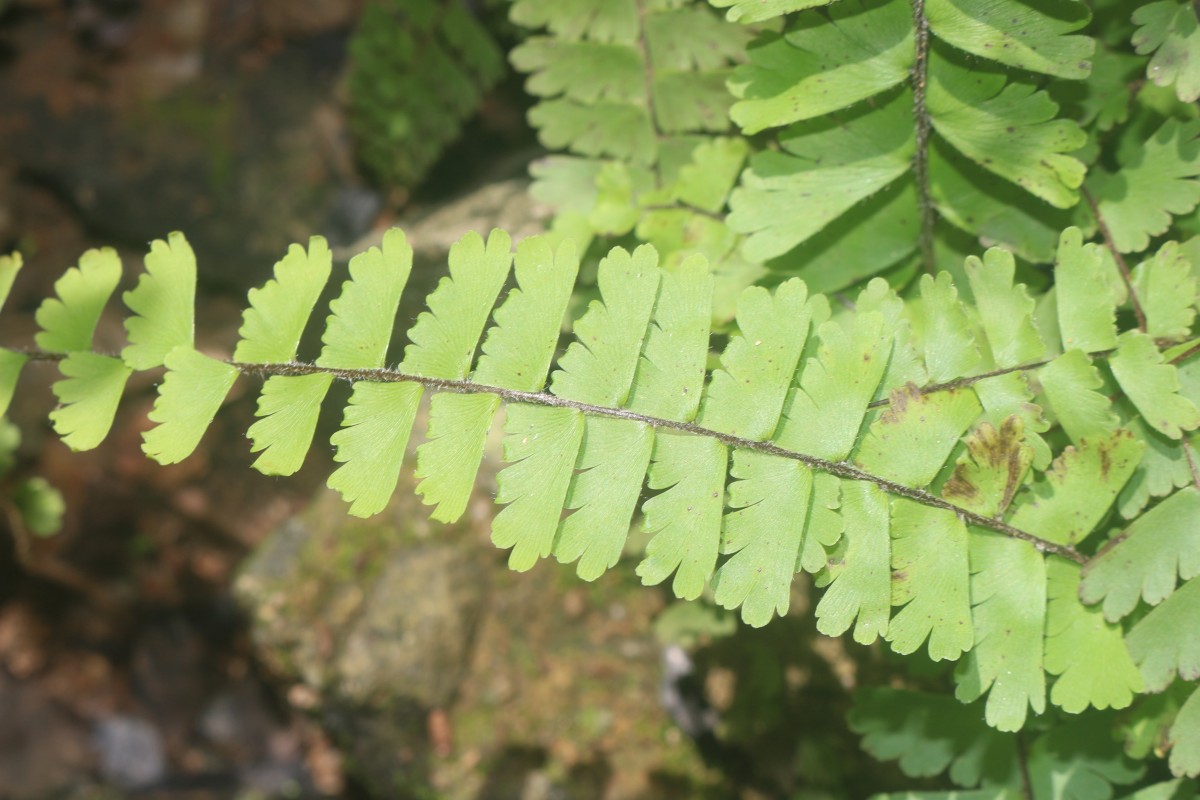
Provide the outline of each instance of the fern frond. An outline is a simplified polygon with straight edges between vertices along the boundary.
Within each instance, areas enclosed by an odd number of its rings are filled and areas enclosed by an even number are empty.
[[[291,471],[306,459],[318,414],[333,379],[352,382],[329,482],[364,517],[383,509],[395,489],[424,393],[431,392],[429,435],[418,451],[420,491],[441,519],[464,512],[495,414],[504,405],[504,452],[492,538],[522,571],[551,555],[593,579],[618,562],[638,513],[649,540],[637,573],[647,585],[671,581],[675,595],[694,599],[711,585],[715,601],[757,626],[788,610],[794,573],[813,572],[824,592],[816,608],[818,629],[912,653],[924,646],[934,660],[957,660],[958,697],[985,700],[984,719],[999,730],[1017,730],[1049,700],[1068,711],[1129,705],[1133,694],[1194,670],[1190,650],[1166,661],[1156,648],[1194,614],[1195,575],[1182,532],[1176,535],[1183,586],[1173,592],[1176,567],[1140,557],[1141,527],[1092,561],[1093,540],[1137,470],[1146,471],[1147,442],[1185,448],[1183,432],[1197,426],[1190,343],[1163,354],[1150,335],[1117,329],[1116,298],[1100,252],[1072,229],[1062,236],[1054,302],[1035,303],[1016,280],[1013,257],[993,250],[965,266],[974,300],[962,298],[950,275],[924,276],[906,301],[877,279],[838,311],[796,279],[744,291],[719,365],[706,376],[714,279],[699,255],[665,269],[652,247],[612,251],[598,266],[599,296],[573,326],[575,340],[554,360],[580,261],[572,243],[533,237],[512,250],[507,234],[467,235],[450,252],[450,273],[429,296],[397,369],[385,367],[395,316],[411,267],[411,250],[399,230],[387,233],[380,248],[356,257],[324,328],[322,352],[314,364],[296,363],[296,346],[331,270],[323,239],[291,250],[264,289],[252,291],[237,350],[228,361],[200,354],[189,338],[171,348],[144,449],[167,464],[189,455],[241,372],[268,376],[251,433],[263,472]],[[158,242],[134,297],[136,358],[182,334],[163,309],[179,311],[195,267],[180,236],[169,247]],[[75,380],[66,410],[79,437],[99,438],[129,366],[86,350],[60,353],[42,349],[33,357],[60,361]],[[106,271],[93,297],[91,258],[59,285],[62,299],[44,342],[83,345],[76,319],[93,320],[116,279]],[[1138,267],[1142,285],[1180,286],[1176,247]],[[1145,584],[1162,600],[1149,615],[1127,619],[1095,604],[1116,591],[1124,613]],[[1136,561],[1119,590],[1106,588],[1106,565],[1128,552]],[[1170,499],[1149,520],[1171,520],[1182,499]],[[1065,437],[1074,442],[1051,461],[1050,444]],[[493,311],[512,268],[516,285]],[[1063,431],[1050,435],[1043,408]]]
[[[1147,77],[1159,87],[1174,84],[1176,94],[1181,101],[1191,102],[1200,97],[1200,27],[1194,5],[1180,0],[1160,0],[1140,6],[1133,14],[1133,22],[1139,27],[1132,39],[1138,54],[1153,54],[1147,66]]]

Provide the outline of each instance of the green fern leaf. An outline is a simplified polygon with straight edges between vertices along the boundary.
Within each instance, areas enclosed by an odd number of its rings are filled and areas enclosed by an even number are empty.
[[[857,453],[856,464],[866,472],[906,486],[921,487],[928,485],[940,471],[961,437],[982,410],[974,393],[969,389],[955,389],[934,393],[922,393],[912,387],[895,391],[890,406],[871,427]]]
[[[275,265],[273,278],[260,288],[250,290],[248,295],[249,305],[243,316],[243,323],[239,331],[241,337],[233,356],[235,361],[246,363],[286,363],[294,360],[299,341],[314,306],[329,277],[332,266],[332,257],[324,237],[312,236],[307,251],[298,244],[291,245],[286,256]]]
[[[1200,123],[1168,120],[1113,173],[1098,168],[1089,173],[1088,188],[1095,197],[1099,216],[1103,219],[1119,252],[1142,252],[1149,246],[1151,237],[1166,233],[1174,216],[1190,213],[1200,200]]]
[[[890,621],[886,637],[896,653],[905,654],[913,653],[928,639],[928,652],[931,660],[956,660],[974,644],[975,639],[971,616],[968,576],[968,537],[966,525],[952,512],[923,505],[897,497],[892,502],[892,606],[902,607]]]
[[[37,310],[36,321],[42,330],[34,337],[39,348],[52,352],[65,353],[91,350],[94,331],[104,308],[121,278],[121,263],[115,251],[110,248],[86,251],[79,261],[79,266],[69,269],[55,284],[56,297],[46,299]]]
[[[827,568],[818,578],[818,585],[827,587],[816,609],[817,629],[827,636],[839,636],[854,625],[853,639],[862,644],[869,644],[888,632],[891,600],[891,549],[889,539],[889,506],[887,496],[874,484],[857,481],[843,481],[842,486],[841,511],[844,529],[843,535],[837,546],[830,554]]]
[[[800,280],[790,280],[771,293],[760,287],[748,288],[739,299],[737,321],[740,333],[733,337],[721,357],[722,369],[714,371],[699,413],[698,422],[704,427],[752,440],[763,440],[771,436],[777,427],[788,391],[807,338],[812,309],[807,303],[807,289]]]
[[[1091,70],[1090,58],[1095,48],[1093,40],[1086,36],[1068,34],[1081,29],[1090,21],[1091,15],[1084,5],[1066,0],[1057,0],[1034,7],[1012,0],[925,0],[924,9],[932,34],[960,49],[980,57],[995,60],[1009,66],[1069,79],[1087,78]]]
[[[1082,232],[1077,228],[1068,228],[1060,237],[1055,273],[1058,322],[1064,351],[1074,348],[1087,352],[1108,350],[1116,347],[1115,302],[1109,289],[1102,262],[1102,250],[1098,245],[1082,243]]]
[[[962,705],[945,696],[871,686],[855,692],[854,705],[848,716],[850,728],[861,736],[863,749],[879,760],[897,760],[902,773],[911,777],[932,777],[948,770],[951,780],[959,786],[975,787],[982,783],[993,785],[1015,783],[1016,753],[1014,738],[1000,734],[984,726],[979,719],[977,709]],[[959,792],[959,797],[972,795]]]
[[[1176,775],[1194,777],[1200,776],[1200,689],[1196,689],[1180,710],[1171,728],[1168,740],[1170,751],[1170,769]]]
[[[12,492],[11,497],[12,504],[29,533],[39,537],[50,537],[61,529],[66,507],[65,501],[61,493],[40,476],[35,476],[19,483]]]
[[[1177,576],[1186,581],[1200,574],[1200,530],[1193,524],[1200,515],[1200,492],[1190,487],[1174,494],[1137,519],[1084,567],[1080,596],[1085,603],[1093,604],[1103,601],[1103,614],[1109,620],[1115,622],[1133,612],[1139,598],[1151,606],[1157,606],[1175,590]]]
[[[1122,425],[1128,428],[1147,445],[1137,469],[1118,499],[1118,512],[1126,519],[1133,519],[1139,515],[1152,498],[1165,497],[1175,490],[1192,482],[1191,470],[1183,443],[1164,436],[1144,423],[1131,404],[1126,401],[1121,404],[1126,413]]]
[[[748,259],[763,260],[784,254],[818,232],[860,202],[894,182],[909,170],[915,147],[911,127],[911,96],[902,92],[876,110],[855,114],[849,120],[818,119],[791,127],[781,137],[782,152],[765,151],[753,157],[742,186],[732,192],[728,225],[735,231],[750,234],[742,250]],[[908,249],[916,244],[913,232]]]
[[[590,39],[602,42],[615,42],[629,44],[636,42],[638,34],[638,5],[632,0],[617,2],[610,0],[565,0],[559,3],[549,4],[536,0],[517,0],[513,4],[510,14],[511,21],[528,28],[548,27],[555,35],[568,40]]]
[[[329,477],[328,484],[350,503],[349,514],[367,518],[383,510],[394,493],[423,387],[415,383],[376,383],[361,381],[356,382],[345,412],[343,426],[330,439],[336,449],[334,460],[342,464]]]
[[[999,248],[990,248],[985,253],[982,261],[974,256],[968,257],[964,266],[977,307],[993,364],[1002,369],[1033,361],[1045,352],[1045,346],[1032,322],[1035,304],[1023,285],[1014,285],[1015,263],[1012,253]]]
[[[828,114],[895,87],[908,78],[914,58],[911,12],[905,3],[843,0],[830,8],[828,20],[818,14],[799,17],[783,35],[768,34],[749,48],[751,63],[734,69],[729,88],[739,100],[730,110],[731,119],[748,134]]]
[[[785,615],[789,607],[791,585],[803,545],[813,492],[813,476],[810,469],[796,461],[756,452],[734,451],[731,472],[734,482],[730,484],[727,504],[732,511],[725,516],[719,551],[732,556],[716,571],[713,581],[715,603],[729,609],[742,608],[742,618],[749,625],[759,627],[768,623],[774,614]]]
[[[1121,628],[1105,620],[1099,609],[1084,607],[1079,598],[1080,566],[1061,559],[1051,559],[1047,565],[1049,603],[1047,608],[1045,667],[1048,673],[1058,676],[1050,695],[1051,702],[1069,713],[1078,713],[1090,706],[1098,709],[1127,707],[1144,688],[1141,676],[1126,647]]]
[[[52,389],[61,406],[49,413],[54,428],[69,448],[79,451],[92,449],[101,443],[110,430],[127,381],[133,371],[119,359],[84,351],[71,352],[58,366],[65,379],[54,382]]]
[[[634,49],[623,45],[583,41],[566,41],[534,36],[512,51],[509,57],[514,65],[523,72],[532,73],[525,87],[533,95],[544,97],[560,96],[586,104],[599,102],[632,103],[644,102],[646,89],[641,64]]]
[[[1072,349],[1057,358],[1039,371],[1038,378],[1049,405],[1054,411],[1060,424],[1077,446],[1087,439],[1101,437],[1116,429],[1118,421],[1108,397],[1096,391],[1103,383],[1098,371],[1087,356],[1079,349]]]
[[[1002,731],[1017,731],[1023,728],[1030,708],[1036,714],[1044,713],[1046,696],[1043,649],[1047,596],[1046,560],[1031,545],[988,532],[973,532],[969,539],[970,584],[973,620],[976,630],[976,645],[959,664],[955,674],[957,699],[970,703],[988,692],[985,713],[986,724]]]
[[[1058,108],[1045,93],[1020,83],[1006,83],[1003,75],[972,70],[941,58],[931,58],[927,104],[934,129],[959,151],[984,168],[1012,182],[1056,207],[1067,208],[1076,204],[1085,169],[1081,162],[1068,154],[1086,144],[1086,134],[1073,122],[1054,118]]]
[[[1139,411],[1145,423],[1172,439],[1181,439],[1184,430],[1192,430],[1200,425],[1200,410],[1188,399],[1179,394],[1180,385],[1176,369],[1173,365],[1164,363],[1163,356],[1150,337],[1137,331],[1128,331],[1120,335],[1117,352],[1110,357],[1109,366],[1125,394]]]
[[[1084,716],[1057,725],[1037,738],[1029,748],[1028,767],[1033,798],[1056,800],[1085,800],[1113,797],[1114,786],[1131,784],[1139,780],[1145,771],[1144,765],[1129,759],[1112,736],[1110,728],[1095,717]]]
[[[331,273],[333,258],[323,237],[313,236],[307,250],[297,244],[292,244],[286,256],[275,265],[273,278],[260,288],[250,290],[234,361],[245,363],[288,363],[295,360],[300,339],[314,307]],[[259,420],[250,427],[247,435],[253,441],[251,452],[261,452],[253,467],[267,475],[291,475],[300,468],[311,444],[321,403],[332,381],[331,374],[299,376],[272,376],[263,384],[256,412]]]
[[[1016,509],[1011,521],[1014,526],[1051,541],[1072,545],[1084,540],[1101,520],[1136,467],[1144,445],[1125,430],[1120,429],[1107,436],[1083,440],[1075,447],[1069,447],[1056,460],[1044,477],[1030,488],[1031,497]]]
[[[236,367],[201,354],[188,346],[177,346],[165,355],[164,361],[167,371],[149,417],[157,426],[144,433],[143,451],[161,465],[180,462],[193,452],[239,374]],[[143,363],[163,340],[158,331],[147,328],[145,337],[134,354],[134,360]],[[161,313],[158,305],[139,304],[142,309],[154,308],[150,315]],[[138,289],[149,285],[158,291],[156,284],[143,278]],[[148,292],[139,296],[139,300],[163,296]],[[146,322],[156,317],[146,316],[129,320]],[[183,293],[172,292],[174,298]]]
[[[837,321],[824,322],[815,331],[819,342],[815,358],[810,358],[801,371],[799,385],[790,391],[783,412],[784,418],[776,439],[781,447],[833,461],[844,461],[858,439],[868,407],[884,374],[891,348],[890,334],[885,332],[882,315],[872,312],[862,312],[855,317],[851,334]]]
[[[373,247],[351,259],[348,268],[351,279],[343,283],[341,295],[330,303],[331,314],[322,337],[323,349],[316,362],[318,366],[346,369],[376,369],[383,366],[392,335],[395,313],[412,268],[412,250],[401,230],[394,228],[386,232],[378,249]],[[430,297],[431,307],[438,292]],[[451,252],[458,255],[457,245]]]
[[[1005,419],[999,429],[984,421],[966,440],[967,453],[960,457],[953,474],[942,487],[942,495],[957,505],[986,517],[993,518],[1004,513],[1012,502],[1017,491],[1023,484],[1033,458],[1033,449],[1024,444],[1024,423],[1015,415]]]
[[[1126,641],[1130,652],[1140,668],[1147,690],[1153,692],[1163,691],[1178,676],[1188,681],[1200,679],[1200,637],[1195,636],[1195,622],[1200,616],[1200,580],[1192,579],[1184,584],[1134,625],[1127,635]]]
[[[726,17],[729,21],[747,24],[763,21],[808,8],[829,5],[839,0],[710,0],[713,6],[720,8],[727,8]]]
[[[249,428],[247,435],[253,442],[251,451],[261,453],[253,464],[254,468],[267,475],[291,475],[300,469],[310,448],[315,431],[322,402],[333,380],[333,376],[327,373],[295,376],[272,376],[263,383],[255,414],[260,418]]]
[[[0,255],[0,307],[2,307],[8,296],[17,274],[23,265],[23,259],[19,251],[4,255]]]
[[[648,473],[648,487],[653,490],[666,490],[643,503],[644,530],[654,536],[646,546],[646,555],[635,571],[646,586],[662,583],[674,572],[673,590],[676,596],[685,599],[694,599],[700,595],[716,565],[724,501],[724,487],[728,461],[727,448],[716,439],[684,436],[663,432],[656,437],[653,458]]]
[[[981,358],[962,306],[958,301],[958,293],[949,274],[942,272],[938,276],[924,275],[919,282],[919,298],[908,306],[910,327],[914,337],[921,345],[929,379],[939,384],[977,372]]]
[[[1197,281],[1193,276],[1191,262],[1176,242],[1168,242],[1149,259],[1139,264],[1133,271],[1133,288],[1137,294],[1146,317],[1146,334],[1155,339],[1183,339],[1189,336],[1196,315]]]
[[[1192,4],[1178,0],[1161,0],[1143,5],[1133,12],[1133,22],[1139,26],[1132,40],[1137,53],[1141,55],[1154,53],[1147,67],[1147,75],[1154,84],[1161,86],[1174,84],[1177,97],[1184,102],[1191,102],[1200,97],[1200,26]]]
[[[123,299],[134,315],[124,320],[130,343],[122,352],[122,358],[131,369],[145,370],[164,365],[166,356],[177,347],[192,348],[194,332],[194,302],[197,277],[195,255],[182,233],[169,234],[167,241],[155,240],[145,260],[146,270],[133,290],[124,293]]]
[[[6,349],[0,349],[0,416],[6,413],[14,396],[17,382],[24,364],[28,361],[28,357],[21,353]]]

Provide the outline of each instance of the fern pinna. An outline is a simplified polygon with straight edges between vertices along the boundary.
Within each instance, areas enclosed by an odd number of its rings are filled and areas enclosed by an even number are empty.
[[[811,572],[825,589],[816,611],[820,631],[868,643],[882,637],[899,654],[925,647],[933,660],[956,660],[959,699],[986,697],[986,721],[1001,731],[1017,731],[1049,702],[1067,712],[1128,706],[1138,693],[1163,691],[1200,677],[1200,548],[1194,523],[1200,506],[1200,479],[1187,433],[1200,425],[1200,346],[1190,340],[1198,292],[1189,264],[1170,243],[1139,268],[1146,328],[1118,331],[1118,303],[1102,248],[1068,228],[1058,245],[1056,289],[1037,304],[1014,278],[1014,258],[999,248],[964,264],[974,302],[963,301],[948,274],[923,277],[913,298],[904,301],[880,279],[846,302],[833,303],[798,280],[744,291],[718,367],[707,373],[713,279],[700,255],[663,270],[652,247],[611,251],[598,267],[599,296],[574,325],[575,339],[550,371],[580,262],[572,241],[533,237],[513,249],[506,233],[468,234],[451,251],[448,270],[410,330],[400,365],[387,367],[394,319],[413,259],[404,234],[393,228],[378,247],[355,257],[324,327],[323,348],[313,364],[295,361],[299,339],[334,267],[323,238],[292,246],[266,285],[250,292],[237,347],[228,360],[202,354],[192,341],[196,261],[182,234],[152,244],[141,279],[125,298],[129,345],[117,356],[92,352],[92,331],[122,272],[113,250],[89,250],[37,311],[36,349],[0,349],[0,396],[6,408],[24,362],[56,360],[62,373],[51,423],[71,448],[88,449],[103,440],[131,372],[166,367],[143,450],[161,464],[190,455],[240,374],[266,375],[250,437],[261,471],[285,476],[298,470],[312,442],[320,408],[333,379],[353,382],[329,482],[361,517],[382,511],[394,490],[422,395],[431,392],[427,440],[417,449],[418,492],[441,521],[463,514],[497,409],[504,405],[504,440],[493,539],[519,571],[552,554],[591,580],[618,562],[635,516],[651,537],[637,571],[647,585],[671,581],[676,596],[691,599],[705,591],[756,626],[787,610],[794,573]],[[1171,765],[1179,774],[1200,772],[1200,693],[1192,692],[1176,708]],[[1179,457],[1191,468],[1179,490],[1160,464]],[[14,255],[0,263],[0,288],[6,293],[22,262]],[[1125,503],[1134,521],[1114,529],[1110,507]]]

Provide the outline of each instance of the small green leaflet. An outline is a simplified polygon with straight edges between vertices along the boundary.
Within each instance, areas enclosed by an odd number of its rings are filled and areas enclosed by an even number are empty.
[[[1200,516],[1200,493],[1192,486],[1177,492],[1137,519],[1084,567],[1080,596],[1085,603],[1093,604],[1102,601],[1104,616],[1114,623],[1132,612],[1140,599],[1152,606],[1158,605],[1175,590],[1177,578],[1188,580],[1200,574],[1200,527],[1194,523]]]
[[[1191,212],[1200,200],[1200,122],[1181,123],[1177,120],[1168,120],[1113,174],[1098,166],[1088,176],[1089,189],[1095,197],[1099,216],[1104,220],[1118,250],[1123,253],[1141,252],[1149,246],[1151,238],[1167,232],[1173,217]]]
[[[990,351],[994,365],[999,368],[1008,368],[1034,360],[1045,351],[1045,346],[1031,320],[1035,305],[1023,284],[1014,285],[1015,261],[1011,252],[998,248],[989,248],[981,260],[974,256],[968,257],[964,266],[977,307],[981,324],[986,334],[985,342]]]
[[[781,151],[767,150],[753,156],[740,186],[731,193],[728,226],[736,232],[749,234],[741,252],[750,260],[759,261],[782,255],[811,238],[861,202],[892,184],[911,169],[911,161],[915,148],[911,124],[912,95],[904,91],[873,108],[855,110],[844,119],[819,118],[790,127],[781,137]]]
[[[975,639],[970,610],[967,528],[954,512],[918,504],[903,498],[894,498],[891,502],[892,572],[891,604],[900,608],[891,619],[886,636],[895,652],[905,655],[914,652],[928,639],[928,652],[932,660],[954,660],[973,646]]]
[[[136,370],[147,370],[164,364],[166,356],[177,347],[192,348],[194,332],[194,303],[197,278],[195,255],[182,233],[170,233],[167,241],[155,240],[145,260],[146,270],[133,290],[124,293],[123,299],[133,314],[124,321],[130,343],[120,354],[127,365]]]
[[[1123,428],[1107,436],[1084,440],[1076,447],[1068,447],[1054,462],[1050,470],[1027,490],[1032,496],[1019,505],[1011,520],[1013,526],[1055,543],[1073,546],[1086,538],[1103,517],[1137,465],[1144,445]]]
[[[878,760],[898,760],[901,771],[911,777],[932,777],[948,770],[951,781],[960,786],[974,787],[982,783],[993,785],[1014,783],[1018,779],[1015,739],[987,728],[979,717],[978,709],[963,705],[946,696],[882,687],[865,687],[855,692],[854,705],[848,716],[851,729],[862,737],[862,748]],[[959,797],[972,797],[967,793],[958,793]]]
[[[79,266],[68,270],[55,284],[56,297],[46,299],[36,311],[36,320],[41,329],[35,338],[38,347],[51,352],[64,353],[91,350],[94,331],[104,307],[118,284],[122,272],[120,260],[112,248],[88,250],[80,259]]]
[[[662,432],[655,437],[653,458],[648,473],[648,488],[665,491],[647,500],[642,507],[645,531],[654,535],[646,547],[646,555],[635,571],[646,586],[661,583],[676,572],[672,587],[677,597],[690,600],[700,595],[716,565],[724,500],[724,488],[728,457],[726,447],[715,439]]]
[[[17,484],[10,495],[11,501],[29,532],[38,537],[48,537],[58,532],[61,528],[66,506],[65,501],[61,493],[40,476],[35,476]]]
[[[589,39],[602,42],[636,43],[638,34],[638,20],[637,7],[632,3],[614,3],[603,0],[566,0],[552,4],[545,3],[540,0],[517,0],[512,6],[510,17],[513,22],[529,28],[547,27],[557,36],[570,40]]]
[[[969,560],[972,571],[970,582],[972,613],[976,634],[976,645],[960,663],[955,673],[957,698],[963,702],[972,702],[990,690],[985,709],[986,724],[1003,731],[1022,730],[1030,708],[1036,715],[1045,711],[1045,674],[1043,664],[1043,639],[1046,613],[1047,583],[1045,559],[1032,545],[990,532],[973,529],[969,541]]]
[[[908,305],[910,327],[916,340],[922,347],[929,380],[939,383],[970,375],[976,372],[981,360],[978,348],[949,273],[943,272],[935,278],[928,274],[921,276],[919,283],[919,299]]]
[[[1028,766],[1034,798],[1052,800],[1093,800],[1112,797],[1114,786],[1134,783],[1142,777],[1146,766],[1127,757],[1103,717],[1083,716],[1057,724],[1034,741],[1028,752]]]
[[[1049,604],[1047,608],[1045,666],[1047,673],[1058,676],[1050,695],[1051,702],[1069,713],[1078,713],[1090,706],[1098,709],[1127,707],[1144,688],[1141,677],[1125,645],[1121,627],[1105,620],[1099,609],[1086,607],[1079,600],[1080,565],[1053,557],[1047,564]]]
[[[737,324],[740,332],[732,337],[721,358],[722,368],[713,372],[698,418],[700,426],[752,440],[764,440],[771,436],[778,425],[784,402],[807,338],[811,313],[805,284],[793,278],[771,292],[761,287],[750,287],[743,292],[738,301]]]
[[[330,439],[336,449],[334,460],[342,464],[329,476],[328,485],[340,493],[350,505],[349,514],[360,517],[369,517],[385,509],[395,489],[423,387],[414,383],[374,383],[359,381],[354,384],[353,392],[345,410],[343,425]]]
[[[1004,420],[999,430],[985,421],[966,439],[967,453],[960,457],[953,474],[942,486],[942,496],[960,507],[987,517],[995,517],[1006,512],[1016,493],[1022,486],[1033,459],[1033,449],[1024,444],[1024,425],[1018,416],[1010,416]]]
[[[654,431],[644,424],[630,421],[590,416],[585,419],[585,428],[578,458],[565,501],[565,508],[574,511],[562,522],[553,546],[553,553],[560,562],[568,563],[579,560],[578,575],[585,580],[593,580],[617,563],[622,553],[653,449]]]
[[[1103,271],[1100,246],[1093,244],[1082,244],[1082,232],[1077,228],[1070,228],[1062,233],[1058,250],[1055,273],[1058,320],[1063,350],[1078,349],[1085,352],[1096,352],[1116,348],[1115,305]]]
[[[473,379],[476,383],[528,391],[541,391],[557,342],[562,318],[575,283],[579,263],[573,243],[565,240],[555,251],[542,237],[531,237],[521,242],[517,249],[515,270],[518,287],[511,290],[503,305],[494,312],[495,325],[488,331]]]
[[[592,300],[585,315],[575,324],[576,341],[571,343],[551,378],[551,392],[555,395],[595,405],[622,406],[627,399],[658,292],[660,273],[654,248],[644,245],[631,255],[617,247],[599,264],[597,282],[603,300]]]
[[[1200,776],[1200,688],[1196,688],[1177,715],[1169,733],[1170,757],[1169,765],[1173,773],[1194,778]]]
[[[498,548],[512,548],[508,566],[515,571],[525,571],[550,554],[584,430],[584,416],[574,409],[533,406],[517,403],[506,408],[504,461],[510,465],[499,473],[496,503],[505,505],[492,523],[492,541]]]
[[[255,413],[259,418],[249,429],[247,435],[253,442],[251,452],[262,452],[254,463],[254,468],[267,475],[292,475],[302,466],[311,444],[322,402],[334,378],[329,372],[297,376],[271,376],[263,384]]]
[[[92,449],[101,443],[111,428],[126,382],[132,371],[125,363],[118,359],[86,351],[72,352],[58,366],[65,379],[54,382],[52,389],[61,406],[49,413],[55,430],[72,450],[80,451]]]
[[[659,296],[654,308],[654,321],[647,332],[629,396],[629,408],[639,413],[689,423],[696,415],[704,385],[704,371],[708,357],[708,328],[712,322],[713,278],[704,259],[697,254],[673,270],[664,272],[659,287]]]
[[[939,38],[977,56],[998,61],[1009,66],[1069,79],[1085,79],[1091,71],[1090,58],[1095,48],[1094,42],[1087,36],[1069,34],[1086,26],[1091,16],[1087,8],[1081,4],[1059,0],[1042,3],[1049,14],[1037,7],[1013,0],[925,0],[924,9],[932,33]]]
[[[470,232],[452,246],[449,255],[449,276],[442,278],[427,300],[428,310],[421,313],[408,333],[409,342],[400,370],[419,375],[457,380],[465,377],[471,366],[481,334],[512,265],[511,240],[507,233],[493,229],[486,244],[478,233]],[[373,281],[390,280],[391,286],[363,286],[364,290],[372,289],[371,295],[398,296],[405,281],[394,278],[399,270],[394,266],[373,276]],[[394,303],[381,309],[380,315],[391,319],[395,314]],[[369,366],[381,366],[387,344],[383,341],[378,363]],[[411,248],[401,262],[411,267]],[[393,242],[393,252],[399,247]]]
[[[1196,636],[1196,620],[1200,618],[1200,579],[1192,579],[1181,586],[1165,600],[1135,624],[1126,637],[1128,648],[1140,668],[1148,691],[1157,692],[1164,690],[1178,676],[1187,681],[1200,680],[1200,636]]]
[[[1158,86],[1174,84],[1177,97],[1184,102],[1192,102],[1200,97],[1200,30],[1193,4],[1179,0],[1161,0],[1144,4],[1133,12],[1132,20],[1139,27],[1131,39],[1139,55],[1154,53],[1147,67],[1147,77]]]
[[[1152,339],[1184,339],[1188,337],[1196,315],[1197,281],[1193,275],[1191,262],[1182,248],[1175,242],[1168,242],[1149,259],[1139,264],[1133,271],[1133,286],[1138,296],[1147,320],[1146,332]]]
[[[23,259],[19,251],[4,255],[0,255],[0,307],[2,307],[8,296],[17,274],[23,265]]]
[[[1058,208],[1069,208],[1077,202],[1085,171],[1084,164],[1069,154],[1085,144],[1088,138],[1075,122],[1056,118],[1058,108],[1046,94],[1027,84],[1006,82],[1004,75],[970,68],[937,56],[934,49],[930,54],[927,106],[934,129],[954,148],[974,162]]]
[[[834,461],[841,461],[848,455],[858,438],[867,410],[885,370],[891,345],[890,336],[884,332],[883,317],[875,312],[864,312],[855,317],[849,334],[838,321],[827,321],[817,328],[816,335],[819,341],[815,358],[809,358],[800,374],[800,386],[791,388],[784,406],[782,423],[776,441],[781,447]]]
[[[1163,434],[1173,439],[1181,438],[1184,430],[1192,430],[1200,426],[1200,410],[1187,398],[1179,394],[1180,384],[1176,369],[1173,365],[1165,363],[1162,354],[1148,335],[1133,330],[1120,334],[1117,352],[1109,358],[1110,369],[1128,398],[1137,408],[1145,422]]]
[[[792,578],[796,571],[812,500],[813,472],[798,461],[750,451],[734,451],[730,473],[735,480],[729,486],[728,506],[731,510],[724,518],[720,552],[733,555],[717,571],[713,579],[715,603],[729,609],[741,608],[743,621],[754,627],[765,625],[774,614],[785,615],[789,606]]]
[[[234,361],[246,363],[287,363],[295,360],[299,341],[314,306],[329,277],[332,267],[332,256],[324,237],[312,236],[307,251],[298,244],[291,244],[287,254],[274,266],[274,277],[262,287],[251,289],[248,294],[249,305],[243,315],[243,323],[239,333],[241,337],[233,356]]]
[[[21,353],[6,349],[0,348],[0,416],[4,415],[8,409],[15,392],[16,384],[23,366],[29,358]]]
[[[167,353],[164,361],[167,371],[149,418],[158,425],[143,434],[143,451],[161,465],[180,462],[193,452],[240,373],[236,367],[206,356],[187,346],[179,346]],[[147,351],[141,350],[134,358],[142,358]],[[139,287],[156,285],[140,283]],[[162,341],[153,336],[152,341]]]
[[[412,250],[400,228],[392,228],[385,233],[379,248],[374,247],[353,257],[348,264],[350,279],[343,283],[340,296],[330,303],[331,312],[322,336],[323,348],[316,362],[319,366],[346,369],[377,369],[383,367],[394,326],[396,311],[412,268]],[[460,241],[451,250],[451,272],[453,277],[456,254],[463,245]],[[428,298],[432,309],[435,297],[439,296],[437,290]],[[421,327],[421,317],[416,326]]]
[[[465,511],[481,463],[486,438],[500,405],[498,395],[437,393],[430,400],[429,424],[426,435],[427,441],[418,447],[416,475],[420,481],[417,490],[425,503],[437,506],[430,514],[433,519],[443,522],[452,522],[460,518]]]
[[[728,86],[739,100],[730,111],[731,119],[748,134],[828,114],[875,95],[908,79],[914,57],[911,11],[904,2],[867,3],[862,0],[842,0],[830,8],[828,21],[821,15],[805,15],[797,19],[782,35],[767,35],[749,48],[749,64],[736,67]]]
[[[891,593],[891,561],[889,505],[887,496],[874,484],[857,481],[843,481],[841,507],[844,531],[836,549],[830,553],[828,567],[818,576],[817,585],[828,586],[816,607],[817,629],[827,636],[839,636],[855,624],[853,639],[861,644],[869,644],[888,631]]]
[[[1077,445],[1085,440],[1104,436],[1117,428],[1118,419],[1108,398],[1096,390],[1103,386],[1100,374],[1089,358],[1080,350],[1072,348],[1040,370],[1037,376],[1049,405],[1072,441]]]
[[[968,388],[959,388],[933,393],[921,393],[913,387],[897,390],[892,396],[890,406],[871,427],[854,460],[865,471],[906,486],[921,487],[928,485],[938,473],[968,427],[978,416],[982,409],[973,391]]]
[[[718,8],[727,8],[726,17],[729,21],[747,24],[763,21],[804,9],[828,5],[839,0],[710,0],[711,4]]]

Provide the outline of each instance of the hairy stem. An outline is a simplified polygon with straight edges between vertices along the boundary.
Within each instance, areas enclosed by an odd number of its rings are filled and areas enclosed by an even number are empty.
[[[915,152],[913,160],[913,169],[918,195],[918,205],[920,217],[919,243],[923,268],[929,274],[936,274],[936,260],[934,246],[935,211],[929,188],[928,157],[931,122],[926,106],[926,98],[929,40],[929,28],[924,12],[924,0],[913,0],[912,7],[914,24],[915,56],[911,79],[913,94],[913,111],[915,127]]]
[[[1105,220],[1093,195],[1086,188],[1081,190],[1092,211],[1099,230],[1106,245],[1111,253],[1125,283],[1138,324],[1138,328],[1142,333],[1147,331],[1147,320],[1139,298],[1133,283],[1131,272],[1123,256],[1116,246],[1114,238]]]

